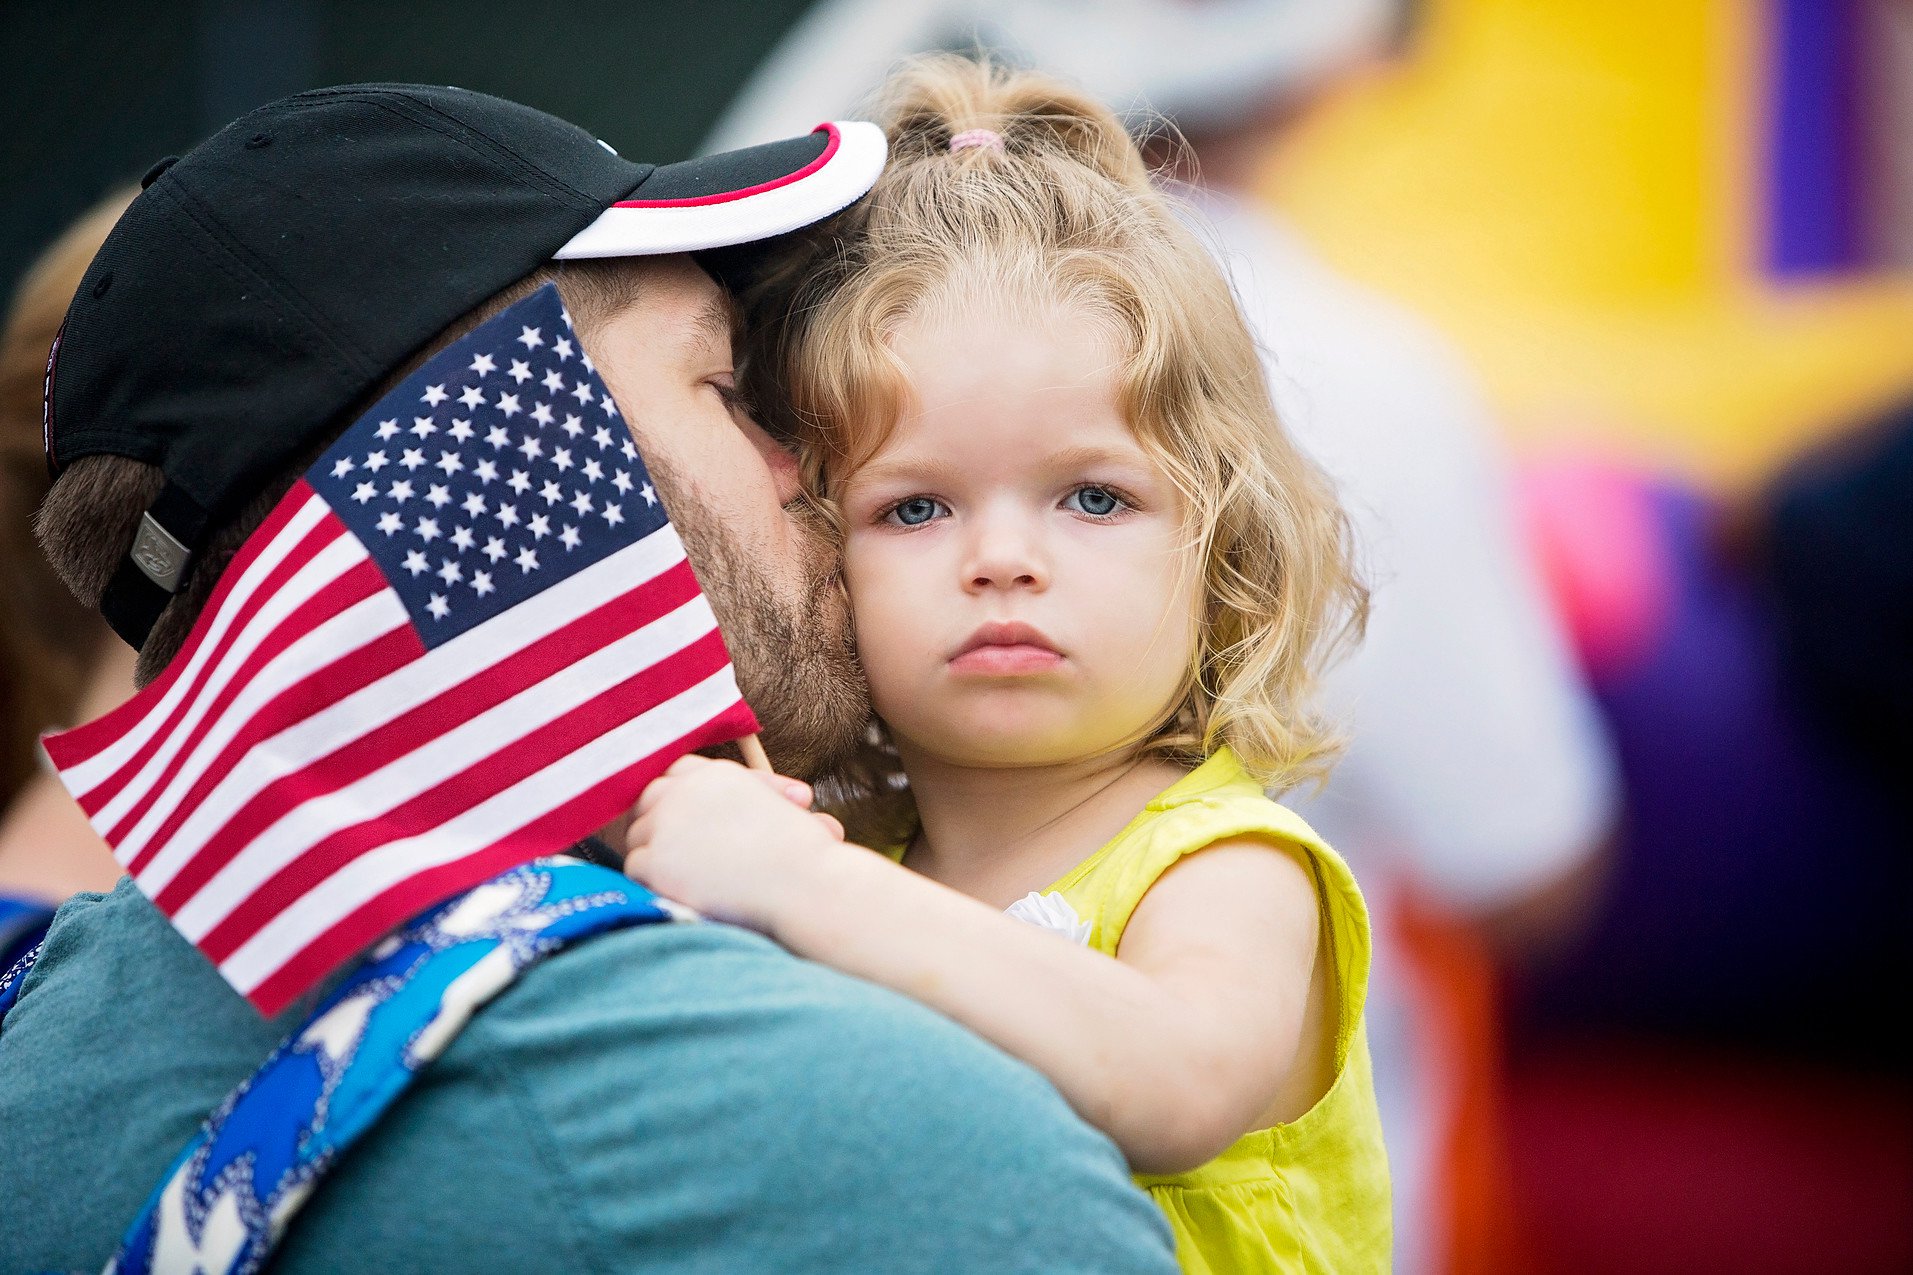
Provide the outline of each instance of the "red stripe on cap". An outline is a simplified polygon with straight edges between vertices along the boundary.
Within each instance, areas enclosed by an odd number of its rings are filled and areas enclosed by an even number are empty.
[[[841,139],[835,124],[826,123],[811,131],[826,131],[829,135],[829,141],[820,155],[800,169],[771,180],[750,187],[703,196],[679,199],[619,201],[611,206],[621,208],[655,208],[708,206],[734,201],[794,183],[818,171],[827,164],[839,147]]]

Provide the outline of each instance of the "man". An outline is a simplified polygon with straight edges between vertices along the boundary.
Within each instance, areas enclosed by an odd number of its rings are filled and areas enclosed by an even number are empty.
[[[458,90],[366,85],[301,95],[252,113],[149,181],[80,286],[49,376],[48,450],[62,471],[41,517],[41,541],[71,584],[140,648],[142,680],[164,670],[237,546],[313,456],[387,384],[478,320],[551,278],[673,512],[779,765],[799,772],[839,748],[864,715],[827,562],[810,527],[780,507],[796,493],[789,459],[731,405],[729,315],[721,290],[685,250],[723,274],[749,267],[747,245],[822,218],[867,190],[882,156],[859,125],[661,170],[623,162],[583,132],[526,108]],[[1109,1144],[1080,1124],[1040,1078],[916,1005],[795,960],[759,937],[717,925],[662,925],[604,933],[539,963],[484,1009],[317,1191],[290,1228],[275,1270],[1173,1271],[1165,1231]],[[98,1268],[195,1127],[299,1019],[261,1020],[124,879],[110,896],[79,896],[62,911],[0,1034],[0,1271]]]

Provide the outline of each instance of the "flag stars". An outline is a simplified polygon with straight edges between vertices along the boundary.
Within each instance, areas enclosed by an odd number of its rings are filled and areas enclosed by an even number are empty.
[[[614,438],[607,427],[600,426],[593,431],[592,440],[600,449],[610,446]]]
[[[402,563],[402,567],[415,578],[429,570],[429,564],[424,554],[417,550],[410,550]]]
[[[579,354],[582,365],[589,372],[595,372],[595,365],[589,355],[581,349]]]
[[[435,518],[425,517],[419,517],[413,532],[425,542],[429,543],[437,539],[441,534],[438,522]]]
[[[522,411],[517,394],[501,393],[495,405],[500,412],[509,419]]]
[[[536,437],[527,435],[516,449],[520,452],[529,460],[534,460],[543,453],[543,445]]]
[[[450,543],[461,552],[467,551],[473,548],[475,544],[475,538],[471,530],[464,526],[458,526],[453,532],[450,538]]]
[[[581,419],[578,415],[569,413],[563,418],[562,427],[567,436],[576,439],[583,433],[583,424]]]
[[[436,509],[441,509],[452,500],[448,487],[440,484],[431,484],[428,489],[426,500]]]
[[[470,366],[470,371],[481,377],[496,370],[496,365],[491,355],[481,353],[476,356]]]
[[[414,422],[409,432],[422,439],[437,432],[437,425],[428,417],[415,417]]]
[[[590,514],[593,509],[593,501],[584,491],[580,491],[569,503],[570,507],[581,516]]]
[[[448,432],[451,439],[460,444],[468,442],[475,435],[475,430],[470,420],[455,417]]]
[[[515,563],[521,568],[521,573],[526,573],[538,569],[539,565],[536,551],[528,546],[522,550],[514,559]]]
[[[461,505],[462,510],[469,516],[476,518],[482,516],[486,509],[486,502],[484,498],[474,491],[468,495]]]
[[[514,469],[507,483],[516,493],[522,496],[530,489],[531,481],[527,471]]]
[[[608,525],[613,526],[620,525],[625,521],[621,506],[608,501],[601,511]]]
[[[426,463],[421,449],[405,449],[399,462],[402,467],[408,470],[415,470]]]
[[[352,499],[358,503],[365,504],[372,500],[376,495],[376,485],[371,482],[360,482],[355,488]]]
[[[573,345],[569,338],[561,337],[554,342],[553,351],[561,361],[569,360],[573,354]]]
[[[502,426],[493,426],[487,432],[485,441],[495,449],[501,449],[509,444],[509,432]]]
[[[481,552],[494,564],[509,555],[502,538],[492,536],[487,538],[486,542]]]
[[[485,396],[483,392],[475,386],[467,386],[459,396],[459,402],[467,409],[477,408],[484,403]]]
[[[381,516],[375,528],[389,537],[402,528],[402,519],[394,512],[388,511]]]
[[[428,612],[436,619],[444,619],[449,613],[449,603],[443,595],[433,593],[428,600],[427,607]]]
[[[351,473],[356,467],[355,462],[349,457],[343,457],[334,463],[331,473],[332,478],[342,478]]]
[[[443,559],[441,567],[435,574],[448,585],[460,582],[463,578],[463,571],[459,564],[453,559]]]
[[[603,468],[596,459],[586,459],[581,471],[588,481],[593,482],[599,481],[603,476]]]
[[[401,479],[393,482],[390,486],[387,493],[389,499],[402,503],[414,494],[413,484],[408,479]]]
[[[501,504],[497,508],[494,516],[501,525],[508,528],[518,524],[520,520],[515,506],[510,504]]]
[[[388,441],[400,431],[396,419],[389,419],[380,422],[375,431],[376,436],[379,441]]]
[[[498,478],[498,469],[496,463],[489,459],[481,459],[474,468],[474,476],[483,484],[488,484]]]
[[[429,407],[436,407],[447,400],[449,396],[443,384],[428,386],[421,398]]]
[[[495,591],[495,587],[490,573],[485,571],[474,572],[471,582],[471,586],[479,597],[483,597]]]
[[[617,409],[610,394],[601,395],[600,404],[607,417],[614,418],[618,416]]]
[[[548,404],[540,402],[532,410],[531,414],[532,420],[541,426],[550,426],[554,420],[554,415]]]
[[[464,468],[462,457],[455,451],[442,451],[439,459],[435,462],[435,466],[448,476],[454,473],[462,472]]]
[[[545,345],[541,329],[528,326],[523,326],[519,337],[515,339],[529,350]]]
[[[577,382],[571,394],[581,405],[591,403],[595,397],[587,380],[581,378]]]
[[[633,485],[633,480],[628,472],[620,470],[615,475],[611,481],[620,494],[629,494]]]
[[[574,464],[570,450],[565,448],[560,448],[553,452],[552,462],[561,473],[569,470]]]
[[[657,496],[652,486],[647,482],[640,489],[639,493],[646,503],[647,507],[657,506],[658,501]]]
[[[563,376],[554,368],[545,375],[541,383],[547,391],[554,394],[563,392],[565,384]]]
[[[368,471],[376,474],[390,462],[383,450],[370,452],[363,463],[363,467]]]
[[[620,449],[621,456],[628,462],[635,463],[638,458],[636,449],[630,439],[626,438],[622,443]]]
[[[547,515],[540,513],[532,517],[528,524],[528,529],[536,540],[541,540],[551,534],[550,521]]]
[[[540,495],[548,505],[557,504],[562,498],[562,492],[558,484],[552,481],[547,481],[541,486]]]
[[[525,361],[514,359],[510,364],[508,375],[517,383],[521,385],[532,378],[532,374],[529,364]]]

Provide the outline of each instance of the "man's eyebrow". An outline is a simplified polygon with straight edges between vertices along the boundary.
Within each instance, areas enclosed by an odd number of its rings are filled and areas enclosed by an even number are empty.
[[[718,345],[734,352],[741,332],[741,312],[729,294],[721,292],[708,298],[691,317],[684,331],[684,347],[688,353],[701,353],[707,346]]]

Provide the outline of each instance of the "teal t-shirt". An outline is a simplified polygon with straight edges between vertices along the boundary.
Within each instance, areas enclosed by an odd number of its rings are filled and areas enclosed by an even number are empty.
[[[1176,1269],[1167,1229],[1109,1141],[1079,1121],[1045,1080],[960,1028],[905,999],[793,957],[762,938],[728,926],[692,925],[626,929],[584,941],[537,966],[486,1008],[338,1169],[294,1223],[274,1271],[857,1272],[1172,1272]],[[124,879],[111,895],[80,895],[58,913],[43,956],[0,1034],[0,1272],[100,1269],[145,1198],[208,1111],[264,1058],[293,1021],[263,1022]]]

